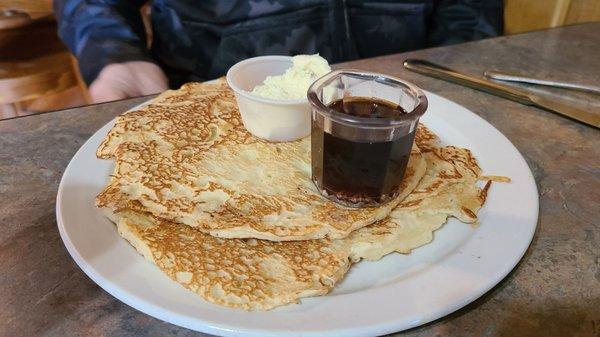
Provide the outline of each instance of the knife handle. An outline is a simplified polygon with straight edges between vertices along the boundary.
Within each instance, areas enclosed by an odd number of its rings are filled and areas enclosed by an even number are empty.
[[[405,68],[419,73],[462,85],[498,96],[502,97],[527,105],[536,105],[527,94],[513,88],[486,80],[456,72],[452,69],[424,60],[408,59],[403,62]]]

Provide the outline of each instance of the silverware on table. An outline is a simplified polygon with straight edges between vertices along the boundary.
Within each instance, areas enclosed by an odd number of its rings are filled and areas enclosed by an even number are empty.
[[[484,79],[464,74],[451,69],[425,60],[409,59],[404,61],[404,67],[410,70],[426,75],[451,82],[515,101],[526,105],[535,106],[573,119],[594,127],[600,128],[600,115],[577,108],[567,104],[550,99],[528,92],[520,90],[501,84]]]
[[[517,82],[562,88],[575,90],[593,93],[600,94],[600,87],[596,86],[574,83],[568,82],[547,80],[536,78],[520,75],[511,74],[494,70],[489,70],[484,72],[484,76],[490,79],[503,81],[510,82]]]

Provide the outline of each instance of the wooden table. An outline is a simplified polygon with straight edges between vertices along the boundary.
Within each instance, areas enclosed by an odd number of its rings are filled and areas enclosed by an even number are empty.
[[[515,71],[523,70],[536,75],[600,84],[600,23],[556,29],[352,62],[345,66],[396,75],[464,105],[490,122],[509,138],[526,158],[534,174],[540,193],[540,215],[537,232],[530,248],[519,265],[496,287],[470,305],[440,320],[405,332],[407,336],[469,335],[488,336],[598,336],[600,331],[600,132],[550,113],[458,86],[404,71],[401,65],[406,57],[424,58],[473,73],[493,68]],[[87,278],[70,257],[62,244],[55,222],[55,196],[62,172],[75,152],[90,135],[118,114],[148,98],[133,99],[25,117],[0,122],[0,328],[0,336],[198,336],[194,332],[168,324],[141,313],[116,300]],[[599,109],[598,97],[569,93],[574,104],[585,104],[590,109]]]

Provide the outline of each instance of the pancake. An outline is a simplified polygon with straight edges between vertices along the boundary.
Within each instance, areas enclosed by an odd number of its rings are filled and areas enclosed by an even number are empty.
[[[149,261],[155,264],[172,279],[206,300],[219,305],[250,310],[267,310],[279,306],[296,302],[301,298],[326,294],[344,276],[351,264],[345,247],[333,244],[329,239],[281,242],[252,239],[223,239],[202,233],[189,227],[166,221],[160,221],[151,215],[129,211],[123,211],[110,216],[117,224],[119,234],[128,241]]]
[[[454,217],[465,223],[474,223],[478,220],[476,214],[485,202],[492,181],[487,182],[482,188],[478,188],[478,182],[481,175],[481,171],[475,159],[469,150],[450,146],[440,148],[423,145],[424,151],[423,155],[427,163],[427,170],[423,178],[413,192],[395,208],[387,219],[357,231],[346,239],[350,246],[350,258],[354,261],[365,260],[376,260],[392,252],[407,254],[414,249],[432,241],[434,231],[440,228],[447,221],[448,217]]]
[[[437,138],[425,129],[421,129],[417,138],[418,145],[424,148],[423,153],[427,168],[423,178],[411,194],[391,212],[389,218],[352,232],[347,238],[333,240],[326,239],[280,242],[251,239],[224,239],[205,234],[189,226],[184,226],[156,217],[151,214],[132,210],[134,201],[124,199],[117,201],[121,206],[116,209],[107,209],[111,218],[117,223],[119,234],[132,244],[147,260],[155,264],[169,277],[206,300],[220,305],[249,310],[268,310],[279,306],[297,302],[303,297],[323,295],[330,291],[343,277],[352,263],[356,263],[363,259],[376,260],[392,252],[408,253],[412,250],[432,241],[434,231],[440,227],[452,216],[464,222],[473,223],[477,220],[477,213],[485,201],[490,182],[481,189],[476,185],[481,172],[469,150],[452,147],[436,147]]]
[[[214,84],[189,83],[177,90],[164,92],[145,107],[118,117],[116,123],[96,152],[99,158],[116,160],[115,171],[108,186],[97,196],[97,207],[117,209],[117,200],[125,199],[131,201],[135,211],[147,212],[159,218],[186,225],[213,236],[228,238],[254,238],[276,241],[283,241],[328,238],[337,239],[347,237],[351,232],[385,218],[415,187],[425,171],[423,161],[411,160],[406,170],[406,176],[397,197],[380,207],[358,209],[345,207],[332,202],[321,196],[311,181],[310,138],[284,143],[271,143],[251,136],[243,127],[232,91],[222,79]],[[415,147],[413,154],[419,153]]]

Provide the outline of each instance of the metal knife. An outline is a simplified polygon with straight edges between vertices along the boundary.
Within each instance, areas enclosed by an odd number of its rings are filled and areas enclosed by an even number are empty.
[[[600,87],[590,85],[566,82],[560,81],[548,80],[530,77],[528,76],[511,74],[494,70],[489,70],[484,72],[485,77],[490,79],[503,81],[510,82],[517,82],[533,84],[568,89],[598,94],[600,94]]]
[[[404,67],[410,70],[426,75],[482,91],[518,102],[522,104],[538,107],[578,121],[600,129],[600,114],[587,111],[553,100],[528,92],[524,91],[483,79],[460,73],[452,69],[424,60],[408,59],[404,61]]]

